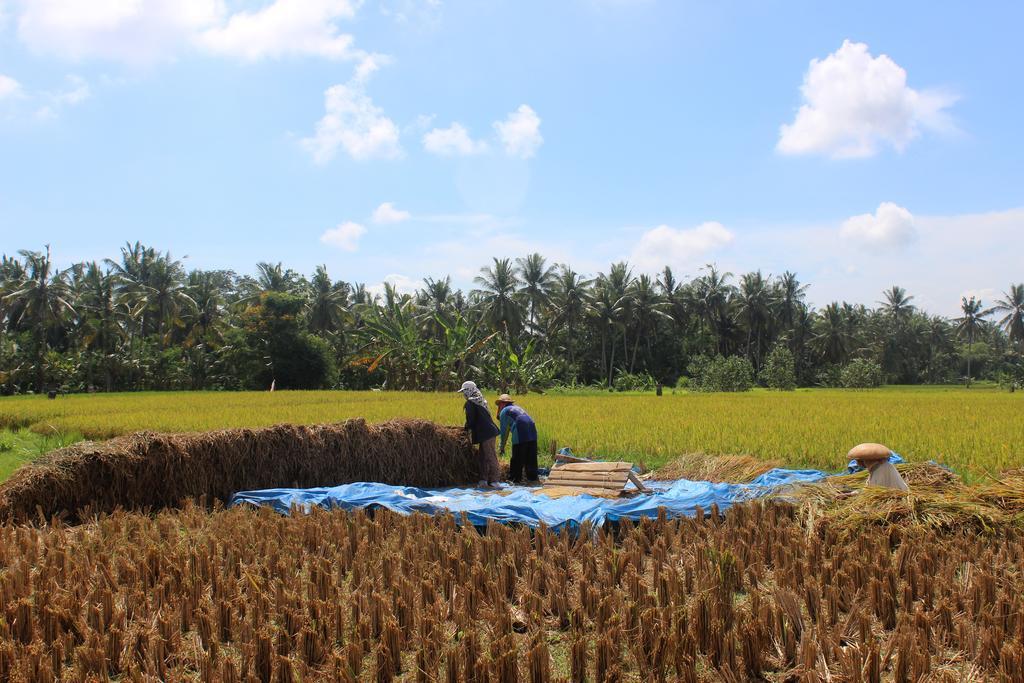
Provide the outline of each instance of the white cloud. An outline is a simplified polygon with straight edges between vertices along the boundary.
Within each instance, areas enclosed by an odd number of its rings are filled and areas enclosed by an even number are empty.
[[[0,100],[18,95],[21,91],[21,87],[19,82],[13,78],[2,74],[0,74]]]
[[[353,48],[354,38],[339,27],[339,21],[353,19],[362,0],[276,0],[260,3],[259,9],[243,9],[230,14],[225,0],[31,0],[22,0],[18,19],[18,37],[33,51],[72,60],[98,59],[116,61],[133,66],[145,66],[172,59],[190,49],[248,61],[295,56],[313,56],[336,60],[364,60],[371,55]]]
[[[664,225],[660,225],[645,232],[633,250],[629,261],[644,270],[653,271],[668,265],[680,267],[696,264],[713,251],[730,244],[734,241],[734,234],[718,222],[705,222],[693,228],[687,229],[679,229]]]
[[[431,25],[436,23],[442,4],[441,0],[380,0],[380,13],[400,24],[414,23],[418,26]]]
[[[250,61],[287,56],[316,56],[332,59],[350,59],[360,55],[352,50],[353,36],[341,32],[335,22],[340,19],[352,19],[355,15],[356,5],[348,0],[278,0],[256,11],[241,11],[232,15],[224,25],[208,29],[199,36],[199,43],[211,52],[239,58]]]
[[[453,122],[449,128],[435,128],[424,135],[422,140],[425,150],[440,156],[468,156],[486,151],[488,147],[484,141],[475,141],[471,139],[467,130],[458,122]]]
[[[348,251],[353,252],[357,250],[359,240],[366,232],[366,228],[360,224],[349,221],[340,224],[334,228],[328,229],[321,235],[320,240],[322,243]]]
[[[411,218],[411,213],[407,211],[397,209],[391,202],[384,202],[377,207],[373,213],[372,219],[374,223],[381,224],[391,224],[403,222]]]
[[[721,263],[723,269],[738,273],[758,268],[776,274],[788,269],[797,272],[801,280],[812,284],[808,293],[809,302],[819,308],[835,300],[874,306],[883,290],[895,284],[905,288],[915,299],[915,303],[928,313],[957,316],[962,296],[979,295],[987,302],[991,301],[988,290],[1005,291],[1010,283],[1021,281],[1020,255],[1024,250],[1024,207],[1001,211],[941,216],[917,215],[913,216],[917,239],[901,248],[867,250],[847,248],[837,239],[841,222],[813,225],[759,225],[757,230],[746,232],[729,251],[728,262]]]
[[[844,239],[867,248],[898,247],[909,244],[917,238],[917,231],[914,218],[910,211],[891,202],[882,202],[873,215],[869,213],[851,217],[841,225],[840,234]]]
[[[73,106],[81,103],[91,97],[92,91],[87,81],[79,76],[73,75],[69,75],[66,80],[68,81],[68,87],[63,90],[52,94],[52,97],[56,103],[63,105]]]
[[[376,158],[393,159],[400,157],[403,152],[399,143],[399,127],[364,93],[364,84],[354,79],[347,84],[334,85],[325,91],[325,115],[316,123],[314,136],[301,140],[302,146],[311,153],[316,163],[326,163],[334,158],[340,146],[352,159],[360,161]]]
[[[508,155],[524,159],[532,157],[543,142],[543,138],[539,132],[541,120],[533,109],[526,104],[522,104],[502,121],[497,121],[493,125]]]
[[[792,123],[781,126],[777,150],[784,154],[824,154],[836,158],[867,157],[875,154],[886,143],[901,152],[925,128],[942,131],[954,128],[945,110],[957,100],[956,96],[932,90],[918,91],[907,86],[906,71],[885,54],[873,58],[866,44],[847,41],[837,51],[823,59],[813,59],[800,87],[804,102]]]
[[[420,282],[408,276],[401,274],[389,274],[379,284],[367,286],[367,290],[372,296],[383,297],[385,289],[384,284],[390,284],[395,287],[399,294],[413,294],[418,287]]]
[[[18,38],[34,52],[75,60],[96,58],[123,62],[135,65],[146,65],[170,58],[186,47],[200,32],[216,25],[222,18],[224,9],[221,0],[51,0],[29,0],[22,3],[18,21]]]

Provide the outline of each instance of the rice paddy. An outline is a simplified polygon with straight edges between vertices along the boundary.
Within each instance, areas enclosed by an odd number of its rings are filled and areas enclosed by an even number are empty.
[[[1016,534],[999,539],[870,528],[851,540],[825,528],[810,534],[796,507],[754,503],[733,507],[724,518],[662,519],[574,536],[494,525],[484,535],[449,518],[317,511],[293,516],[240,508],[211,513],[196,507],[150,515],[119,512],[80,526],[0,527],[0,679],[14,681],[92,680],[249,681],[284,683],[294,681],[591,681],[599,683],[637,681],[1020,681],[1024,675],[1024,544]]]
[[[1,486],[0,512],[0,681],[168,680],[286,683],[293,681],[591,681],[596,683],[646,681],[1015,681],[1024,679],[1024,474],[1022,396],[989,390],[888,390],[874,392],[810,391],[737,395],[529,395],[520,400],[538,421],[543,449],[553,442],[582,454],[621,457],[662,468],[659,476],[742,482],[778,465],[841,470],[849,445],[869,439],[886,442],[911,461],[901,468],[911,494],[864,488],[865,474],[838,477],[696,518],[647,520],[572,534],[494,525],[482,532],[453,518],[319,510],[293,515],[210,504],[241,488],[326,484],[365,479],[427,486],[473,478],[474,461],[463,433],[419,419],[457,425],[462,415],[459,397],[433,394],[320,392],[139,394],[0,398],[0,427],[15,430],[21,460],[35,459]],[[34,455],[28,433],[39,435],[38,451],[80,435],[97,440]],[[952,466],[957,473],[924,462],[934,459]]]
[[[970,482],[1024,464],[1024,394],[975,387],[971,389],[947,388],[890,388],[875,391],[811,390],[733,394],[584,394],[527,395],[519,400],[538,422],[542,453],[552,441],[579,454],[629,460],[655,468],[682,454],[744,455],[793,467],[813,467],[831,471],[842,469],[846,451],[859,441],[882,441],[911,461],[934,460],[952,467]],[[283,392],[217,393],[181,392],[65,396],[52,401],[40,396],[0,398],[0,429],[26,427],[43,434],[78,433],[89,439],[104,439],[141,430],[176,432],[266,426],[283,423],[306,424],[335,422],[359,416],[375,423],[398,417],[428,419],[444,424],[460,424],[462,399],[453,395],[404,392]]]

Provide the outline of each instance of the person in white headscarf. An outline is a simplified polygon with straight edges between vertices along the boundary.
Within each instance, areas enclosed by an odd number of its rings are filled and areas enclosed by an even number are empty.
[[[501,475],[496,452],[496,438],[500,432],[489,413],[488,404],[476,384],[471,381],[465,381],[458,392],[466,398],[465,409],[466,419],[465,430],[471,433],[472,443],[478,445],[480,476],[479,486],[483,488],[498,488]]]

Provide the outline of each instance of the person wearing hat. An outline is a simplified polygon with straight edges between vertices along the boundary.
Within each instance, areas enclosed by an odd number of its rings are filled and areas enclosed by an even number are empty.
[[[465,409],[466,419],[465,430],[470,432],[472,443],[478,446],[478,453],[480,473],[480,480],[478,485],[482,488],[498,488],[501,475],[495,448],[495,444],[499,431],[490,415],[487,402],[474,381],[465,381],[458,392],[466,398]]]
[[[502,394],[496,402],[500,427],[500,452],[503,457],[509,435],[511,435],[512,449],[509,478],[514,483],[519,483],[522,478],[524,467],[527,481],[534,482],[538,481],[538,456],[537,431],[534,421],[524,409],[517,405],[509,394]]]
[[[883,445],[875,443],[863,443],[850,450],[848,454],[849,458],[856,461],[858,465],[868,470],[869,474],[867,484],[904,491],[910,491],[908,486],[894,465],[890,462],[891,450]]]

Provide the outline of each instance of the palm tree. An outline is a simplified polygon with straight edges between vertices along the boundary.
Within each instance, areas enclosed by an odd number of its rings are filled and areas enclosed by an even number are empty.
[[[884,301],[878,302],[886,313],[898,324],[906,321],[914,310],[914,306],[910,302],[915,298],[912,296],[908,296],[905,290],[901,287],[894,285],[883,293]]]
[[[481,268],[481,274],[473,280],[481,287],[473,292],[479,297],[485,316],[494,329],[501,330],[509,337],[520,330],[523,318],[523,312],[516,296],[516,291],[520,281],[509,259],[493,258],[494,266]]]
[[[44,391],[45,377],[45,357],[48,350],[48,335],[52,326],[60,320],[64,314],[74,314],[71,298],[72,293],[67,280],[67,271],[54,271],[49,244],[45,252],[19,251],[26,266],[24,277],[9,286],[3,297],[5,308],[18,309],[17,324],[28,324],[33,343],[36,389],[40,392]]]
[[[455,312],[453,304],[453,292],[450,275],[442,279],[425,278],[423,282],[423,288],[416,291],[415,302],[419,312],[418,316],[425,332],[436,338],[442,337],[445,333],[445,325],[451,321],[451,314]]]
[[[125,324],[129,319],[129,307],[120,301],[119,293],[120,276],[110,269],[102,270],[96,262],[88,264],[81,279],[81,290],[78,301],[78,312],[82,322],[82,342],[84,347],[100,355],[106,391],[113,391],[113,374],[118,346],[126,336]],[[91,383],[91,362],[90,364],[90,385]]]
[[[15,258],[4,255],[0,259],[0,330],[6,329],[12,333],[15,329],[15,321],[21,318],[20,308],[4,301],[5,293],[23,281],[28,275],[22,262]]]
[[[575,354],[575,344],[577,331],[586,314],[589,299],[588,290],[590,283],[566,265],[561,265],[553,284],[551,298],[553,315],[551,321],[551,327],[555,330],[566,329],[567,347],[570,365],[575,368],[576,359]]]
[[[318,265],[309,286],[309,299],[308,322],[310,331],[323,335],[337,332],[341,329],[348,314],[348,286],[343,282],[335,283],[330,278],[325,265]]]
[[[717,352],[724,353],[725,329],[728,323],[727,319],[729,299],[732,293],[732,287],[728,283],[728,279],[733,276],[731,272],[720,273],[714,265],[709,264],[705,267],[706,273],[695,280],[691,289],[694,306],[701,320],[715,339]]]
[[[226,303],[232,289],[234,274],[230,271],[210,271],[196,270],[189,273],[185,290],[186,295],[195,303],[194,307],[187,310],[185,317],[188,328],[188,341],[192,344],[203,343],[211,338],[220,342],[222,324],[226,318]]]
[[[795,273],[786,270],[776,281],[779,315],[779,321],[784,329],[788,331],[792,329],[797,318],[799,309],[804,306],[804,300],[808,286],[800,283]]]
[[[538,311],[544,308],[549,303],[551,290],[555,277],[556,270],[555,266],[548,266],[545,258],[540,253],[532,253],[526,257],[516,259],[517,269],[517,274],[522,284],[520,292],[528,307],[529,313],[528,319],[531,332],[538,334]]]
[[[984,309],[981,301],[972,296],[969,300],[963,296],[961,308],[964,315],[957,319],[958,326],[957,331],[961,333],[966,332],[968,337],[967,360],[967,372],[966,383],[969,387],[971,380],[971,362],[973,354],[973,344],[976,333],[983,323],[983,319],[992,314],[992,309]]]
[[[119,298],[131,308],[130,319],[137,322],[137,326],[130,330],[130,337],[133,342],[136,336],[145,338],[150,332],[150,325],[152,317],[147,306],[146,287],[150,277],[152,263],[159,257],[154,248],[146,247],[137,241],[133,244],[128,242],[121,249],[121,261],[105,259],[105,263],[110,267],[118,278]]]
[[[852,342],[843,309],[837,302],[832,302],[823,310],[815,320],[813,324],[814,335],[811,342],[813,349],[827,362],[838,364],[844,362],[850,354]]]
[[[601,339],[602,361],[602,372],[606,374],[607,387],[611,388],[614,372],[614,363],[616,346],[615,339],[617,330],[624,327],[622,323],[626,307],[625,296],[619,296],[616,288],[605,277],[599,277],[588,301],[588,313],[597,323]],[[612,341],[610,355],[608,352],[608,340]]]
[[[657,329],[655,323],[658,319],[672,320],[667,310],[670,306],[661,296],[656,289],[655,283],[649,275],[641,274],[631,285],[629,294],[632,310],[632,319],[635,325],[635,339],[629,367],[630,374],[634,371],[640,340],[645,339],[646,354],[644,361],[644,369],[647,370],[651,354],[652,343]]]
[[[627,335],[627,328],[626,324],[632,314],[630,291],[633,281],[633,268],[625,261],[620,261],[612,263],[607,274],[598,273],[597,280],[603,283],[612,299],[621,302],[620,318],[615,325],[623,332],[623,355],[628,357],[630,350]],[[613,337],[611,341],[613,354],[615,341]]]
[[[163,348],[167,346],[175,330],[184,328],[183,314],[196,309],[196,303],[187,293],[184,268],[180,261],[173,259],[169,253],[157,255],[150,265],[147,281],[143,285],[143,296],[149,310],[156,322],[156,333]]]
[[[747,333],[747,355],[753,362],[756,371],[760,368],[762,342],[776,302],[774,293],[768,282],[759,271],[743,275],[736,299],[737,311],[743,319]],[[752,339],[756,348],[751,352]]]
[[[1024,283],[1020,284],[1011,284],[1008,292],[1003,293],[1004,298],[997,301],[993,311],[1007,314],[998,322],[1006,331],[1011,343],[1016,343],[1019,353],[1024,353]]]

